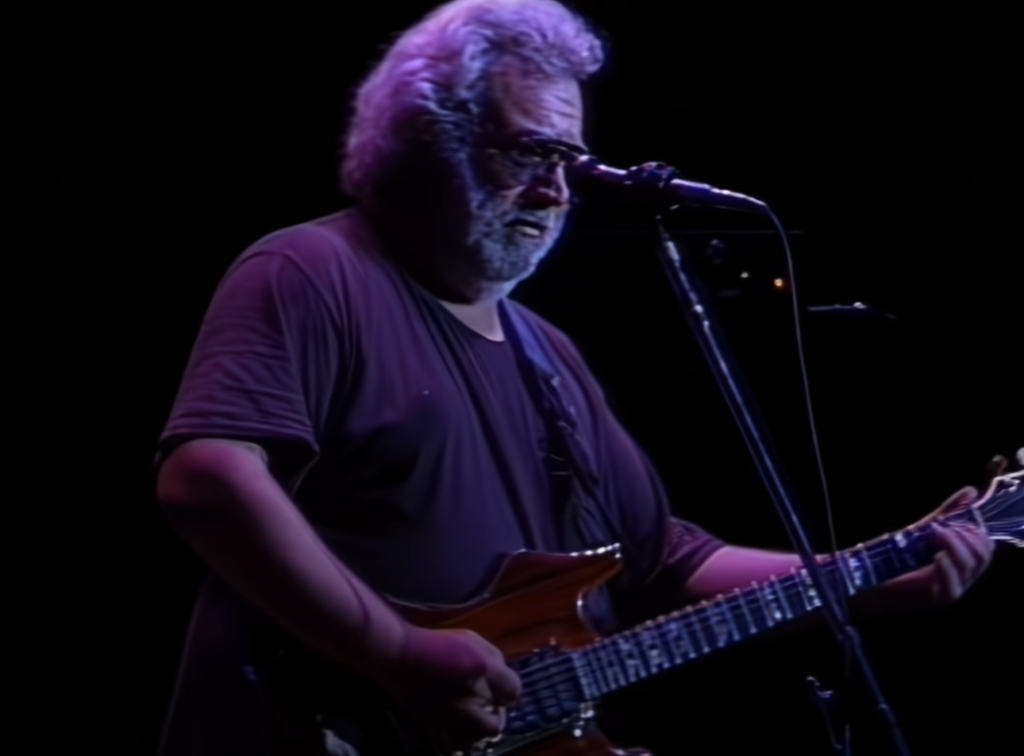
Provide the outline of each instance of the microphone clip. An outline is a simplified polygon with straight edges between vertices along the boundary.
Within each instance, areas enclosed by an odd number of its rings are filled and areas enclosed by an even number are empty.
[[[673,167],[661,162],[649,162],[629,168],[626,172],[624,183],[644,189],[649,189],[660,192],[669,186],[671,182],[679,177],[679,171]]]

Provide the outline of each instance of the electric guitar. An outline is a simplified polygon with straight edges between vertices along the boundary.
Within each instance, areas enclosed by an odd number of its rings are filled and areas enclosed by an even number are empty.
[[[609,637],[599,639],[579,615],[582,597],[621,570],[620,549],[614,545],[594,551],[574,554],[516,553],[508,558],[484,595],[465,605],[438,608],[396,603],[396,609],[409,620],[423,627],[470,629],[500,648],[522,680],[522,695],[517,705],[508,711],[502,736],[461,752],[451,750],[434,734],[403,725],[400,718],[390,717],[399,731],[403,751],[418,756],[646,756],[644,750],[621,750],[609,742],[595,724],[594,706],[603,696],[735,644],[818,610],[823,604],[805,568],[672,613]],[[886,535],[822,560],[823,578],[852,596],[930,564],[937,550],[929,534],[936,523],[972,523],[985,529],[991,539],[1024,548],[1024,475],[1023,471],[996,477],[983,497],[964,509],[923,526]],[[321,723],[330,712],[320,711],[315,716]]]

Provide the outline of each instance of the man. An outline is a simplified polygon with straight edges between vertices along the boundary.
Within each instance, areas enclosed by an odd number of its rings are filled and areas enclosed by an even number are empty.
[[[201,595],[163,744],[163,756],[260,752],[267,742],[294,755],[374,748],[342,724],[325,723],[313,737],[288,733],[266,707],[267,658],[261,617],[308,654],[298,689],[313,690],[316,665],[353,672],[412,719],[432,724],[457,748],[497,734],[521,684],[495,647],[473,633],[420,629],[399,618],[383,596],[430,604],[464,603],[485,588],[502,556],[521,549],[564,551],[615,540],[623,545],[624,574],[590,608],[592,622],[605,631],[797,566],[796,557],[730,546],[672,516],[655,472],[604,404],[599,388],[567,336],[507,298],[517,283],[530,274],[559,236],[570,199],[558,153],[536,152],[534,138],[582,143],[581,83],[601,65],[602,48],[582,22],[554,0],[455,0],[404,33],[365,82],[356,101],[341,175],[358,207],[272,234],[251,246],[224,276],[207,313],[160,447],[158,499],[172,522],[216,575]],[[955,599],[988,565],[992,547],[981,532],[946,530],[937,564],[880,590],[878,599]],[[943,506],[962,505],[969,493]]]

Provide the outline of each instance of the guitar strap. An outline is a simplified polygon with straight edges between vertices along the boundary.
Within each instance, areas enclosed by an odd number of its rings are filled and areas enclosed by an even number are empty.
[[[559,514],[559,531],[562,549],[568,553],[596,549],[621,541],[622,535],[612,522],[600,502],[600,482],[593,455],[578,433],[578,417],[571,399],[561,387],[562,380],[556,371],[549,345],[533,324],[527,321],[514,307],[502,300],[500,311],[504,331],[514,353],[529,394],[543,421],[546,438],[545,466],[555,512]],[[611,622],[614,617],[607,591],[603,589],[595,593],[590,609],[595,614]]]

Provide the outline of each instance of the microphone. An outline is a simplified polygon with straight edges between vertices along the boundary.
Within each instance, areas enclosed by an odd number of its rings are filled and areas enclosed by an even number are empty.
[[[640,189],[665,195],[674,204],[707,207],[753,212],[766,212],[767,204],[754,198],[701,183],[690,182],[679,178],[677,170],[661,163],[648,163],[625,170],[607,166],[591,155],[577,153],[566,164],[567,173],[608,185],[630,189]]]

